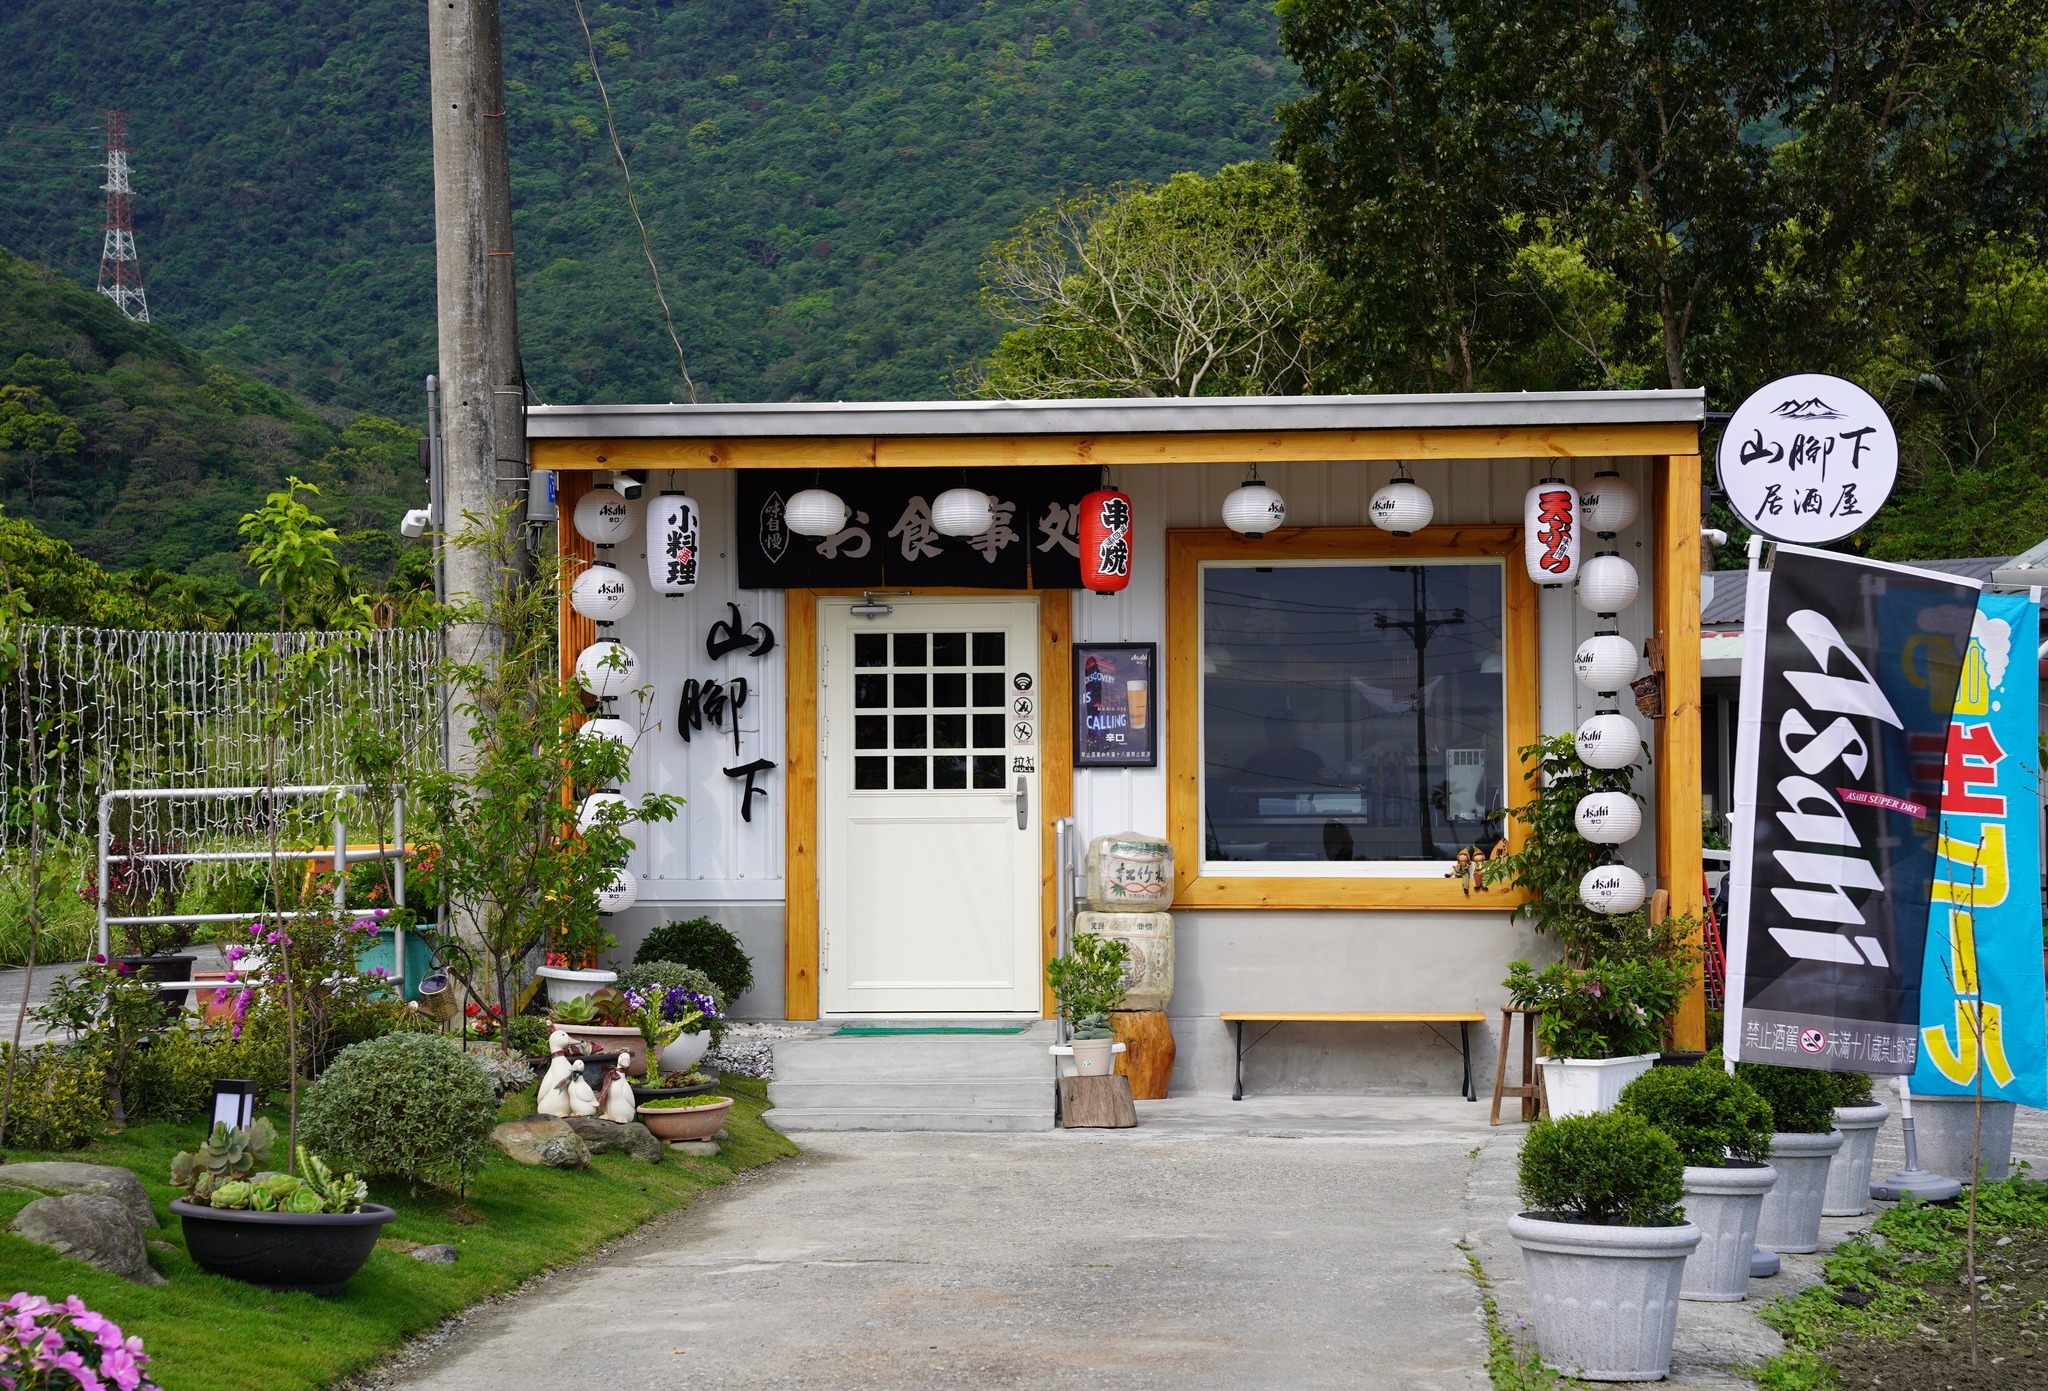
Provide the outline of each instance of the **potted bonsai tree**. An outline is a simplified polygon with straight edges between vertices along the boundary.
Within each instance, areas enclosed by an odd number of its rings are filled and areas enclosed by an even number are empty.
[[[1824,1216],[1859,1216],[1868,1210],[1870,1181],[1878,1132],[1890,1114],[1890,1108],[1875,1098],[1869,1077],[1858,1072],[1830,1073],[1835,1089],[1834,1127],[1844,1135],[1844,1143],[1831,1160],[1822,1212]]]
[[[1114,1043],[1110,1015],[1123,1004],[1129,959],[1129,944],[1097,933],[1080,932],[1075,935],[1068,953],[1055,958],[1047,967],[1047,980],[1054,994],[1060,1017],[1068,1026],[1074,1070],[1081,1075],[1107,1075],[1112,1071],[1114,1051],[1122,1046]]]
[[[1622,1092],[1616,1111],[1640,1116],[1672,1139],[1682,1155],[1685,1216],[1702,1231],[1702,1241],[1686,1262],[1679,1296],[1692,1300],[1730,1302],[1745,1299],[1761,1207],[1778,1174],[1762,1160],[1769,1150],[1773,1123],[1770,1107],[1751,1087],[1717,1067],[1657,1067],[1629,1084]]]
[[[1636,1114],[1604,1113],[1534,1122],[1524,1140],[1519,1159],[1519,1193],[1530,1209],[1509,1219],[1509,1235],[1523,1251],[1537,1347],[1544,1360],[1567,1375],[1597,1380],[1638,1381],[1660,1380],[1668,1372],[1684,1265],[1703,1235],[1682,1211],[1684,1160],[1675,1142]]]
[[[1636,960],[1599,957],[1581,966],[1564,960],[1537,972],[1525,961],[1513,962],[1505,983],[1515,1007],[1535,1011],[1548,1110],[1554,1118],[1612,1110],[1624,1088],[1655,1066],[1664,1026],[1691,980],[1691,966],[1670,957],[1648,955]]]
[[[1780,1177],[1764,1199],[1756,1241],[1765,1250],[1787,1253],[1810,1253],[1819,1249],[1821,1220],[1831,1162],[1844,1143],[1844,1134],[1833,1127],[1837,1086],[1832,1073],[1819,1070],[1741,1062],[1735,1074],[1768,1101],[1773,1117],[1770,1158]],[[1720,1065],[1718,1049],[1707,1065]]]

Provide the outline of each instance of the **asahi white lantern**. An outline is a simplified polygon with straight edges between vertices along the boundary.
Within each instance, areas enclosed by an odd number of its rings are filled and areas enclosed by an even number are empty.
[[[1434,509],[1433,499],[1427,490],[1403,475],[1392,480],[1373,495],[1368,506],[1369,517],[1374,526],[1398,536],[1408,536],[1427,527],[1433,519]]]
[[[980,489],[960,487],[946,490],[938,494],[931,506],[932,526],[940,534],[952,537],[970,537],[984,535],[994,527],[993,499]]]
[[[1646,896],[1646,885],[1641,875],[1631,867],[1623,864],[1596,867],[1583,876],[1580,887],[1581,898],[1585,905],[1594,911],[1609,915],[1629,913],[1640,907]]]
[[[685,494],[671,493],[660,494],[648,508],[648,543],[646,552],[650,587],[657,593],[672,596],[688,593],[698,583],[701,522],[701,511],[696,502]]]
[[[1284,525],[1286,514],[1284,499],[1277,491],[1259,482],[1254,468],[1245,482],[1226,497],[1222,509],[1223,520],[1230,529],[1251,538],[1257,538],[1278,529]]]
[[[636,595],[635,586],[629,574],[613,565],[601,562],[591,566],[578,576],[571,589],[571,606],[577,613],[598,623],[611,623],[628,615],[634,606]]]
[[[639,665],[637,656],[621,642],[606,640],[592,644],[578,656],[574,672],[582,689],[600,699],[614,698],[633,689]]]
[[[1613,616],[1630,606],[1638,596],[1640,584],[1638,573],[1632,563],[1613,551],[1599,553],[1585,561],[1582,567],[1578,587],[1579,602],[1586,609],[1601,616]]]
[[[637,902],[638,886],[637,877],[625,867],[616,869],[610,882],[599,890],[597,902],[598,911],[602,914],[613,914],[631,908]]]
[[[832,536],[844,529],[851,514],[850,507],[836,494],[824,489],[810,488],[795,493],[784,506],[784,523],[795,534],[822,538]]]
[[[1640,513],[1640,499],[1634,488],[1614,470],[1603,470],[1596,473],[1593,482],[1583,493],[1581,501],[1584,528],[1600,536],[1611,536],[1633,524]]]
[[[1525,563],[1531,581],[1543,587],[1558,587],[1577,578],[1580,565],[1581,506],[1576,488],[1559,478],[1547,478],[1526,492],[1524,509]]]
[[[1581,760],[1591,767],[1603,770],[1615,770],[1635,764],[1641,753],[1641,735],[1634,721],[1614,709],[1596,713],[1581,725],[1575,733],[1575,748]]]
[[[1603,791],[1588,794],[1580,799],[1575,808],[1574,817],[1576,829],[1583,838],[1593,843],[1611,845],[1626,843],[1639,833],[1642,823],[1641,808],[1632,795],[1621,791]]]
[[[573,523],[578,534],[595,545],[606,546],[615,545],[629,538],[635,530],[631,504],[610,488],[597,488],[586,494],[577,504],[573,514]]]
[[[627,721],[611,716],[588,720],[578,731],[579,738],[593,741],[606,740],[631,748],[636,741],[636,732]]]
[[[1579,681],[1595,692],[1605,694],[1616,692],[1633,679],[1640,662],[1634,645],[1614,632],[1600,632],[1579,645],[1574,657],[1574,670]]]

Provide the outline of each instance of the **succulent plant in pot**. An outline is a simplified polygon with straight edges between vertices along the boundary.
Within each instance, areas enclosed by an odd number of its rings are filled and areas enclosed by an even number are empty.
[[[1757,1244],[1765,1250],[1786,1253],[1810,1253],[1819,1249],[1821,1220],[1831,1163],[1846,1139],[1834,1124],[1837,1086],[1832,1073],[1815,1069],[1781,1067],[1769,1064],[1739,1063],[1735,1074],[1768,1101],[1775,1121],[1769,1157],[1780,1178],[1766,1196],[1759,1221]],[[1720,1066],[1719,1050],[1704,1065]]]
[[[632,1075],[641,1076],[645,1073],[647,1050],[642,1041],[642,1031],[634,1017],[634,1011],[623,993],[614,987],[606,987],[550,1007],[550,1017],[555,1026],[595,1053],[612,1053],[624,1048],[633,1052]]]
[[[198,1151],[177,1153],[171,1164],[171,1183],[188,1194],[171,1202],[170,1211],[181,1220],[190,1256],[206,1270],[267,1288],[336,1292],[369,1259],[381,1227],[396,1217],[391,1208],[366,1202],[367,1186],[353,1174],[335,1175],[323,1160],[297,1148],[297,1175],[261,1170],[277,1135],[266,1117],[244,1131],[219,1124]]]
[[[1640,1116],[1675,1142],[1684,1160],[1684,1207],[1687,1218],[1701,1229],[1703,1240],[1687,1260],[1679,1296],[1692,1300],[1727,1302],[1745,1298],[1758,1222],[1765,1197],[1777,1179],[1776,1171],[1763,1161],[1769,1150],[1773,1124],[1770,1106],[1751,1087],[1717,1067],[1654,1068],[1627,1085],[1618,1102],[1616,1112]]]
[[[1061,1016],[1068,1026],[1076,1071],[1082,1075],[1108,1075],[1113,1067],[1114,1044],[1110,1015],[1123,1004],[1130,946],[1122,940],[1091,932],[1076,933],[1068,952],[1051,961],[1045,970]]]
[[[1682,1210],[1684,1161],[1676,1142],[1634,1113],[1609,1112],[1535,1121],[1525,1137],[1519,1160],[1519,1192],[1530,1209],[1509,1219],[1509,1235],[1523,1251],[1537,1347],[1544,1360],[1567,1375],[1599,1380],[1658,1380],[1668,1372],[1685,1261],[1702,1239]]]

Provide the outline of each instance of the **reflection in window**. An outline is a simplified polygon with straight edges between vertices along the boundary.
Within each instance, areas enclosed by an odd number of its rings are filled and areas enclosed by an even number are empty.
[[[1203,805],[1206,860],[1268,863],[1445,861],[1467,846],[1490,846],[1500,833],[1506,763],[1503,660],[1504,574],[1499,563],[1203,565]]]

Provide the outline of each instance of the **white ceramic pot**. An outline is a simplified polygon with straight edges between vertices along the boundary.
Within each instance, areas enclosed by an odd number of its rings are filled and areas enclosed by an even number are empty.
[[[1823,1208],[1823,1216],[1859,1216],[1868,1211],[1868,1195],[1877,1134],[1890,1114],[1890,1107],[1880,1104],[1860,1107],[1837,1107],[1834,1111],[1835,1126],[1845,1137],[1843,1146],[1831,1160]]]
[[[1064,1045],[1051,1045],[1048,1050],[1055,1058],[1057,1075],[1064,1077],[1083,1075],[1107,1075],[1112,1072],[1114,1055],[1127,1051],[1124,1042],[1112,1040],[1076,1040]],[[1108,1065],[1084,1073],[1080,1063],[1080,1055],[1077,1051],[1078,1047],[1090,1044],[1101,1044],[1108,1047],[1110,1061]]]
[[[1600,1381],[1655,1381],[1668,1374],[1681,1286],[1687,1259],[1702,1242],[1701,1229],[1690,1221],[1675,1226],[1639,1228],[1558,1222],[1529,1213],[1509,1218],[1508,1233],[1522,1250],[1530,1295],[1531,1322],[1540,1356],[1565,1375]]]
[[[1702,1229],[1701,1243],[1686,1261],[1680,1297],[1691,1301],[1730,1302],[1745,1299],[1759,1219],[1765,1196],[1777,1180],[1777,1172],[1770,1165],[1733,1163],[1724,1166],[1686,1167],[1684,1209],[1687,1219]]]
[[[602,968],[580,969],[544,966],[536,973],[546,982],[549,1002],[559,1004],[590,994],[617,981],[617,972]]]
[[[1765,1250],[1783,1253],[1812,1253],[1819,1249],[1821,1220],[1831,1162],[1846,1140],[1839,1130],[1823,1134],[1779,1132],[1773,1135],[1770,1162],[1779,1174],[1778,1182],[1765,1195],[1755,1242]]]
[[[711,1035],[707,1028],[679,1035],[677,1039],[662,1049],[659,1058],[660,1070],[665,1073],[672,1071],[687,1071],[695,1066],[704,1056],[710,1047]]]
[[[1656,1053],[1608,1059],[1539,1058],[1549,1114],[1554,1118],[1611,1111],[1629,1082],[1650,1070],[1656,1059]]]
[[[1107,1076],[1113,1071],[1114,1039],[1075,1039],[1071,1044],[1076,1071],[1079,1076]]]
[[[1921,1167],[1969,1184],[1975,1178],[1972,1162],[1976,1099],[1970,1096],[1922,1096],[1915,1093],[1911,1101]],[[1992,1182],[2004,1179],[2011,1173],[2012,1133],[2016,1108],[2014,1103],[1986,1099],[1982,1104],[1981,1167]]]

